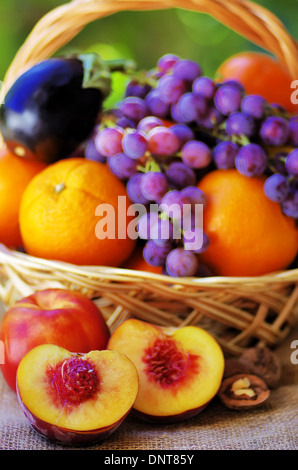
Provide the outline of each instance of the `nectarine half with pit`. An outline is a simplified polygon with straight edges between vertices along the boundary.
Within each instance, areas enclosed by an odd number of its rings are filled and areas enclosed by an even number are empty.
[[[15,391],[16,387],[16,373],[19,362],[28,351],[41,344],[50,343],[63,347],[71,351],[85,353],[95,349],[105,349],[110,335],[109,329],[101,312],[93,302],[83,294],[65,289],[46,289],[36,291],[35,293],[17,301],[5,314],[0,327],[0,339],[4,345],[5,360],[1,367],[3,375],[10,387]]]
[[[224,358],[222,350],[216,340],[207,331],[195,326],[186,326],[181,328],[161,327],[135,319],[127,319],[112,334],[108,343],[108,349],[116,350],[130,358],[137,368],[139,376],[139,391],[134,406],[135,413],[146,421],[167,423],[180,421],[193,416],[203,410],[216,394],[221,384],[224,368]]]
[[[38,432],[49,439],[70,445],[90,444],[108,437],[120,425],[131,409],[136,398],[138,389],[138,376],[136,368],[128,358],[116,351],[91,351],[85,354],[72,353],[58,346],[49,344],[37,346],[27,353],[20,362],[17,373],[17,394],[20,405],[31,426]]]

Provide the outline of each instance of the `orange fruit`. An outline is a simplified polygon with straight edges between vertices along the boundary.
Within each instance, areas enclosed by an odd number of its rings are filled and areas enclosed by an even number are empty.
[[[22,240],[19,225],[19,210],[22,196],[25,189],[28,184],[35,175],[45,168],[46,164],[35,161],[31,161],[18,157],[5,148],[0,151],[0,238],[0,242],[11,248],[16,248],[22,246]]]
[[[126,217],[126,210],[118,198],[122,196],[125,205],[129,206],[130,202],[127,197],[125,186],[117,177],[113,175],[106,164],[79,158],[69,158],[50,165],[30,182],[23,195],[20,212],[20,227],[26,251],[33,256],[67,262],[78,265],[95,265],[120,266],[131,254],[135,245],[135,240],[127,236],[127,228],[131,218]],[[123,239],[118,234],[118,227],[122,229]],[[97,224],[102,224],[100,229]],[[118,223],[118,216],[121,223]]]
[[[268,103],[277,103],[281,105],[291,113],[297,112],[298,106],[291,102],[291,95],[294,90],[291,87],[292,79],[287,70],[275,59],[268,54],[256,52],[241,52],[230,57],[223,62],[219,67],[216,73],[216,78],[218,81],[225,80],[238,80],[244,87],[247,94],[258,94],[264,97]]]
[[[143,250],[142,248],[138,246],[134,251],[131,256],[123,266],[123,268],[148,272],[159,274],[162,274],[162,267],[157,266],[153,266],[146,262],[146,261],[143,256]]]
[[[279,204],[268,199],[263,190],[265,177],[247,177],[242,175],[236,170],[215,170],[206,175],[199,183],[199,188],[206,194],[207,204],[203,214],[203,227],[210,239],[210,246],[200,257],[201,261],[209,267],[214,275],[233,276],[257,276],[284,269],[291,263],[297,254],[298,240],[294,220],[286,216],[282,212]]]

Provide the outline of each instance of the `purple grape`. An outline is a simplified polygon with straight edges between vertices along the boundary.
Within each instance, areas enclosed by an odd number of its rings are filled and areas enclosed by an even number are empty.
[[[298,175],[298,148],[291,151],[286,158],[285,164],[285,168],[289,175],[297,177]]]
[[[158,62],[157,63],[157,67],[158,71],[164,74],[168,72],[172,69],[174,65],[179,59],[179,57],[178,56],[174,54],[168,53],[159,58]]]
[[[239,90],[242,95],[242,97],[245,93],[245,89],[241,82],[237,81],[239,80],[231,79],[226,79],[221,86],[224,85],[226,85],[233,86]]]
[[[200,96],[194,94],[194,93],[189,92],[183,94],[179,99],[177,103],[176,108],[179,118],[180,122],[188,123],[194,121],[195,121],[205,114],[207,110],[207,105],[205,100]]]
[[[85,148],[85,158],[89,160],[97,161],[103,163],[107,162],[106,161],[106,157],[100,154],[96,148],[94,140],[89,140]]]
[[[268,145],[279,146],[284,144],[287,142],[290,132],[289,126],[287,121],[283,118],[278,116],[271,116],[266,118],[261,127],[260,132],[260,136],[264,143]]]
[[[250,137],[254,134],[255,130],[255,124],[253,118],[241,112],[234,112],[227,117],[226,124],[226,131],[228,135],[244,135]]]
[[[143,174],[141,179],[140,186],[143,196],[150,201],[154,201],[159,202],[167,191],[168,189],[168,183],[166,178],[164,174],[160,172],[149,171],[149,172]]]
[[[168,244],[170,240],[173,240],[174,234],[174,226],[172,222],[168,219],[158,219],[156,222],[151,225],[150,235],[150,239],[155,241],[153,242],[159,246],[161,246],[165,244]]]
[[[151,86],[150,85],[145,83],[141,83],[136,80],[131,80],[128,84],[125,91],[125,97],[134,96],[141,98],[144,98],[149,91],[151,90]]]
[[[148,240],[151,238],[150,235],[151,229],[152,231],[152,226],[158,221],[159,217],[159,216],[157,212],[149,212],[146,214],[141,216],[138,221],[137,228],[138,234],[141,239]]]
[[[228,115],[237,111],[240,109],[242,99],[242,95],[239,89],[235,86],[227,84],[224,84],[218,88],[214,96],[214,102],[217,109],[224,115]]]
[[[123,151],[122,146],[122,141],[124,134],[123,129],[119,127],[115,127],[111,128],[107,127],[109,128],[104,128],[99,131],[95,137],[94,141],[97,151],[102,155],[106,157],[111,157],[122,152]]]
[[[258,95],[248,95],[243,98],[241,105],[241,111],[247,115],[248,115],[255,119],[260,119],[264,116],[266,108],[266,101],[262,96]]]
[[[187,141],[192,140],[195,138],[194,132],[193,131],[190,127],[185,124],[181,123],[179,123],[171,126],[171,132],[179,139],[180,147],[181,148]]]
[[[155,90],[150,91],[145,98],[145,102],[148,110],[148,113],[160,118],[164,118],[169,114],[170,110],[170,105],[163,100],[161,94],[158,90],[154,89]]]
[[[289,141],[290,145],[295,146],[293,147],[298,147],[298,116],[294,116],[290,118],[289,123],[289,133],[290,131]]]
[[[160,207],[168,216],[174,219],[180,220],[187,214],[191,211],[191,202],[189,198],[185,196],[183,196],[179,190],[171,190],[166,193],[162,199]]]
[[[138,97],[134,96],[129,96],[124,99],[120,104],[120,110],[124,116],[134,121],[134,122],[138,122],[147,115],[148,115],[148,110],[146,104],[144,100]]]
[[[181,151],[182,159],[184,163],[192,168],[198,169],[201,168],[206,168],[210,164],[211,160],[211,151],[209,147],[203,142],[193,140],[188,142],[183,146]]]
[[[180,222],[181,224],[181,229],[184,231],[193,229],[197,228],[200,224],[197,219],[197,215],[193,209],[193,205],[190,201],[190,206],[191,210],[182,218]]]
[[[212,99],[214,95],[216,89],[215,82],[211,79],[210,78],[205,76],[202,76],[195,79],[192,86],[192,90],[195,95],[198,95],[208,100]]]
[[[237,154],[239,149],[236,143],[229,141],[222,141],[214,147],[213,152],[213,159],[218,169],[231,169],[235,167],[235,158]]]
[[[210,107],[209,107],[205,115],[201,117],[197,120],[197,124],[202,127],[211,130],[217,125],[221,123],[224,119],[224,117],[222,113],[216,108],[212,106]]]
[[[163,126],[163,121],[159,118],[155,116],[148,116],[144,118],[138,123],[137,129],[140,131],[147,133],[152,129],[159,126]]]
[[[194,170],[182,162],[176,161],[170,164],[166,170],[165,174],[170,186],[178,190],[186,187],[187,186],[191,186],[195,184],[196,180],[196,176]]]
[[[261,175],[265,171],[267,164],[267,157],[265,152],[260,146],[256,144],[251,143],[241,147],[236,156],[235,161],[235,165],[238,171],[242,174],[249,177]]]
[[[179,149],[180,144],[178,139],[174,133],[168,128],[164,126],[160,126],[152,129],[148,134],[148,142],[149,150],[153,156],[170,156],[175,154]]]
[[[193,82],[197,77],[201,75],[202,72],[200,67],[199,64],[192,60],[186,59],[179,59],[174,65],[172,69],[172,72],[174,76],[184,81],[189,82]]]
[[[289,194],[290,190],[290,186],[286,177],[277,173],[272,175],[267,178],[264,184],[264,191],[267,197],[271,200],[275,202],[282,202],[286,199]]]
[[[147,198],[142,194],[140,186],[141,181],[142,177],[142,173],[135,173],[135,174],[131,176],[127,182],[126,187],[127,193],[129,198],[133,203],[140,204],[146,204],[149,202]]]
[[[195,205],[199,205],[201,204],[205,207],[207,203],[206,196],[202,190],[195,186],[193,186],[189,185],[189,186],[182,189],[181,191],[181,195],[186,197],[190,200],[192,210],[195,209]]]
[[[122,145],[124,153],[131,158],[138,159],[142,157],[146,152],[148,148],[148,143],[146,135],[143,132],[135,130],[136,131],[129,132],[125,134],[122,141]]]
[[[126,180],[137,172],[138,161],[130,158],[122,152],[118,154],[108,158],[107,162],[110,169],[112,173],[122,180]]]
[[[184,81],[178,77],[171,75],[163,75],[158,82],[157,86],[157,90],[160,94],[161,99],[166,103],[170,105],[177,102],[180,97],[184,94],[186,90],[186,86]]]
[[[185,277],[194,276],[198,268],[198,259],[196,255],[192,252],[184,249],[185,248],[175,248],[174,250],[170,251],[166,259],[166,269],[168,274],[173,277]]]
[[[124,116],[121,116],[117,121],[117,126],[122,128],[124,129],[131,128],[129,129],[134,129],[136,127],[136,123],[130,119]]]
[[[168,255],[171,250],[171,245],[167,244],[161,245],[157,245],[153,240],[149,240],[145,245],[143,251],[143,256],[146,262],[151,265],[154,266],[163,266],[165,263]]]
[[[209,238],[206,233],[204,233],[202,229],[197,227],[185,230],[183,236],[184,248],[193,252],[197,254],[202,253],[207,250],[210,244],[210,242]]]
[[[298,217],[298,191],[293,189],[287,197],[281,204],[283,212],[288,216],[297,219]]]
[[[177,104],[176,102],[175,104],[171,105],[170,112],[170,119],[175,122],[179,124],[182,123],[184,123],[184,119],[182,115],[180,115]]]

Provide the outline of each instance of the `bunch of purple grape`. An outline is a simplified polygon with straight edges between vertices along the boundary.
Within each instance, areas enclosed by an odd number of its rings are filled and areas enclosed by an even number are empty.
[[[140,239],[145,240],[143,255],[148,264],[164,267],[164,272],[172,276],[187,276],[202,275],[204,268],[198,263],[198,254],[207,249],[209,245],[208,236],[204,233],[199,218],[206,202],[204,194],[196,186],[205,173],[217,169],[235,169],[247,177],[266,175],[264,190],[268,198],[281,204],[283,212],[294,219],[298,219],[298,117],[289,117],[284,109],[274,104],[268,104],[260,95],[246,95],[241,84],[232,80],[219,83],[204,75],[199,64],[192,60],[182,59],[173,54],[166,54],[158,60],[156,68],[140,75],[130,78],[123,100],[113,110],[109,110],[102,118],[85,150],[85,157],[107,163],[114,174],[125,182],[129,198],[133,203],[145,205],[148,212],[139,219],[138,232]],[[158,207],[157,211],[152,213],[151,206]]]

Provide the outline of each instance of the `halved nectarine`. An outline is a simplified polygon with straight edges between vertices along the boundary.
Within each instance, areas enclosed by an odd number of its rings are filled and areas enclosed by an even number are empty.
[[[31,426],[38,432],[48,438],[68,445],[89,444],[104,439],[114,432],[130,411],[136,398],[138,389],[138,376],[136,368],[129,359],[116,351],[103,350],[99,351],[95,350],[85,354],[72,353],[65,349],[51,344],[44,344],[36,347],[26,354],[20,362],[17,373],[17,394],[20,405]]]
[[[207,331],[195,326],[187,326],[180,328],[171,328],[161,327],[135,319],[127,319],[113,333],[108,343],[108,349],[116,350],[130,358],[137,368],[139,376],[139,392],[133,408],[138,416],[148,421],[155,422],[177,422],[193,416],[203,410],[216,394],[221,384],[224,368],[224,358],[222,350],[216,340]]]

